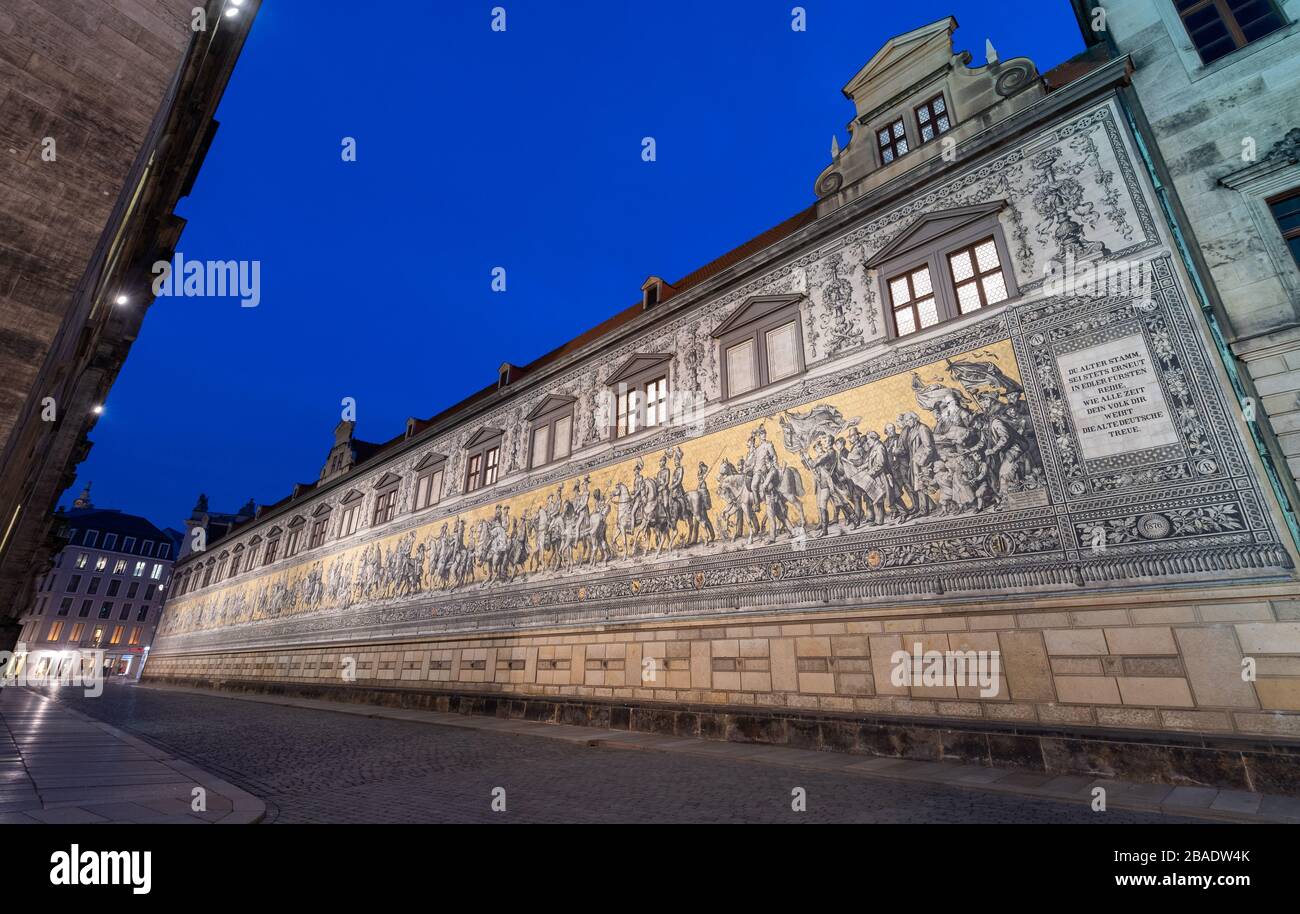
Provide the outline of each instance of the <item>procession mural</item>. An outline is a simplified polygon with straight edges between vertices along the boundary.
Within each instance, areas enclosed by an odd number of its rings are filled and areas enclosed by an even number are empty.
[[[246,584],[180,601],[168,613],[167,631],[179,632],[428,592],[453,592],[637,567],[646,563],[784,542],[798,549],[821,539],[881,528],[901,528],[937,519],[992,513],[1018,505],[1046,503],[1041,457],[1011,344],[1004,341],[743,425],[686,442],[665,451],[451,517]]]

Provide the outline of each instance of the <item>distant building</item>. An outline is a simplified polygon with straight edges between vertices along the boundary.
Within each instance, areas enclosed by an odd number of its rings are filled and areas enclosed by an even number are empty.
[[[202,539],[204,543],[221,539],[229,534],[237,527],[253,520],[257,515],[259,509],[252,498],[234,514],[213,512],[208,509],[208,500],[206,494],[200,494],[190,517],[185,521],[186,533],[177,535],[181,538],[179,558],[184,558],[192,552],[195,539],[194,530],[199,529],[203,531]]]
[[[162,604],[179,546],[179,534],[162,530],[144,518],[113,509],[95,508],[89,501],[89,485],[71,510],[57,514],[67,544],[55,557],[53,567],[39,580],[35,598],[20,618],[20,646],[25,649],[29,676],[53,675],[74,661],[75,651],[103,651],[105,674],[136,677],[161,618]]]

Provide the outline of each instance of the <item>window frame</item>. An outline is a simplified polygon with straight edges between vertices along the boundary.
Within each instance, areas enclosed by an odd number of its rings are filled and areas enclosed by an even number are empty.
[[[668,353],[639,353],[626,361],[605,382],[610,402],[608,435],[611,440],[623,439],[666,426],[671,419],[672,392],[675,388],[672,366],[673,355]],[[663,383],[663,394],[655,398],[656,406],[662,401],[663,411],[656,410],[657,417],[655,423],[649,423],[649,385]],[[632,414],[633,394],[637,394],[636,413],[639,420],[635,429],[629,430],[626,418]],[[620,415],[625,420],[620,424]]]
[[[756,296],[745,302],[735,314],[739,321],[725,321],[713,332],[718,344],[722,398],[726,401],[750,395],[773,386],[790,382],[802,376],[807,370],[802,331],[802,295]],[[769,333],[793,324],[796,371],[781,378],[772,379],[767,341]],[[748,390],[735,392],[731,391],[731,380],[728,354],[730,350],[749,342],[753,348],[755,385]]]
[[[499,429],[485,427],[477,432],[467,443],[464,450],[464,472],[462,481],[465,494],[493,487],[499,481],[501,474],[501,455],[504,432]]]
[[[1202,67],[1210,67],[1240,51],[1283,31],[1290,23],[1283,8],[1273,0],[1260,0],[1268,5],[1279,21],[1278,27],[1253,39],[1248,39],[1236,15],[1226,0],[1197,0],[1186,9],[1179,9],[1178,0],[1171,0],[1170,6]],[[1233,48],[1208,60],[1196,40],[1188,23],[1189,17],[1212,7],[1233,43]]]
[[[918,147],[908,130],[907,118],[903,113],[878,123],[872,132],[873,142],[879,166],[883,168],[895,163]],[[907,149],[900,154],[896,148],[900,140],[907,144]],[[889,136],[889,143],[880,143],[881,132],[887,132]],[[903,133],[901,137],[895,135],[894,128],[900,124],[903,128]],[[893,153],[893,158],[886,161],[884,154],[887,149]]]
[[[886,336],[890,341],[911,339],[957,319],[976,316],[985,308],[965,314],[961,312],[948,257],[992,237],[997,250],[1000,267],[1007,290],[1007,299],[989,307],[1003,307],[1021,296],[1014,267],[998,215],[1000,208],[991,210],[914,246],[904,245],[902,250],[877,262],[868,262],[869,269],[874,270],[885,315]],[[933,326],[900,335],[896,323],[891,281],[928,265],[939,319]],[[934,218],[962,217],[961,210],[930,214]],[[913,230],[908,228],[900,237],[906,236]]]
[[[340,504],[340,520],[337,538],[342,539],[353,535],[358,531],[364,503],[364,495],[360,492],[354,490],[343,498]]]
[[[390,522],[397,517],[397,500],[400,480],[395,480],[377,488],[372,513],[371,527],[376,527]]]
[[[575,437],[575,409],[576,399],[551,396],[544,399],[533,412],[528,415],[528,465],[530,469],[537,469],[571,457],[574,451]],[[563,455],[555,456],[556,443],[559,439],[557,425],[567,419],[569,423],[567,441],[569,447]],[[546,453],[539,456],[536,452],[536,434],[543,428],[547,429]]]
[[[441,454],[429,454],[415,466],[415,481],[412,498],[412,511],[422,511],[435,506],[442,500],[446,485],[447,457]],[[426,479],[429,481],[426,500],[421,501],[421,494]]]
[[[1300,225],[1289,231],[1284,230],[1275,207],[1292,200],[1300,199],[1300,185],[1288,191],[1266,198],[1264,202],[1276,230],[1282,241],[1282,246],[1290,256],[1292,263],[1300,271],[1300,253],[1291,249],[1291,240],[1300,239]]]
[[[952,112],[951,104],[944,91],[940,91],[921,104],[913,107],[913,117],[916,130],[917,148],[921,147],[936,141],[956,128],[957,124]],[[929,123],[936,124],[936,134],[928,141],[924,137],[924,126]],[[950,126],[945,130],[938,130],[937,121],[939,117],[947,117]],[[933,107],[935,101],[941,101],[944,106],[944,112],[936,112]],[[927,110],[930,115],[930,121],[922,122],[920,115],[923,110]]]

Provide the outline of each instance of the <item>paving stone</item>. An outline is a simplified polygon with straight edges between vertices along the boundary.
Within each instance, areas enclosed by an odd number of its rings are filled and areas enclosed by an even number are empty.
[[[495,726],[495,718],[478,718],[491,726],[444,726],[414,719],[396,720],[198,693],[126,687],[106,690],[101,699],[70,699],[72,707],[160,745],[267,801],[267,820],[279,823],[346,822],[841,822],[1019,822],[1144,823],[1178,821],[1170,815],[1119,810],[1097,817],[1086,805],[1039,796],[993,792],[974,786],[878,777],[883,772],[929,764],[947,776],[972,773],[964,767],[747,744],[686,740],[655,735],[576,728],[588,738],[606,741],[600,746],[520,735],[557,726],[525,723],[513,732]],[[797,785],[807,790],[807,813],[791,811],[791,789]],[[492,788],[507,790],[507,812],[491,811]],[[124,799],[145,807],[158,799]],[[656,742],[670,751],[643,748]],[[984,778],[991,769],[972,769]],[[801,762],[797,769],[779,759]],[[637,752],[625,747],[641,741]]]

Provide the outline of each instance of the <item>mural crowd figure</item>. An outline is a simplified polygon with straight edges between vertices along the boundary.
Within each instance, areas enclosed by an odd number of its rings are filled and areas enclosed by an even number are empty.
[[[288,583],[278,579],[256,603],[270,617],[292,612],[294,607],[332,601],[345,606],[439,589],[450,591],[639,561],[679,551],[787,539],[801,549],[811,539],[933,519],[1000,510],[1017,494],[1043,488],[1043,467],[1022,387],[991,362],[948,361],[948,372],[959,384],[925,383],[914,373],[910,384],[918,407],[873,430],[829,404],[778,414],[782,451],[768,437],[768,419],[751,429],[744,454],[718,455],[713,464],[697,463],[693,489],[686,489],[685,453],[677,446],[659,456],[655,474],[646,474],[643,458],[636,461],[628,478],[610,477],[603,487],[592,487],[590,475],[574,483],[568,493],[560,483],[531,514],[512,516],[509,505],[496,505],[492,515],[470,525],[459,516],[424,542],[411,530],[389,548],[377,543],[330,567],[326,580],[318,563]],[[236,592],[222,598],[222,619],[247,618],[248,597]],[[804,498],[811,493],[816,514],[807,516]]]

